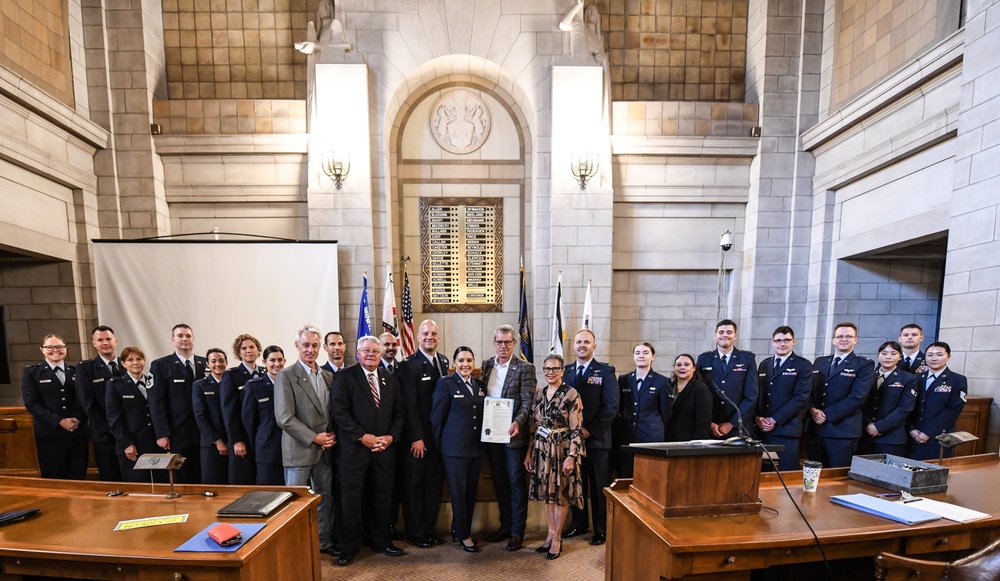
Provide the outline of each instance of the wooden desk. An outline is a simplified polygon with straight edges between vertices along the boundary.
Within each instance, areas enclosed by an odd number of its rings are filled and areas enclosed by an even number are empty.
[[[749,579],[751,570],[786,564],[822,561],[820,550],[774,474],[763,475],[759,492],[764,508],[757,514],[679,518],[661,518],[629,496],[630,479],[618,480],[604,491],[608,499],[609,522],[606,555],[606,580],[712,579],[716,580]],[[950,459],[944,463],[950,467],[948,492],[926,496],[991,514],[991,518],[963,524],[942,519],[910,527],[829,502],[831,495],[859,493],[876,494],[885,490],[846,478],[847,469],[824,470],[817,493],[803,493],[800,472],[782,473],[795,500],[819,536],[828,560],[873,556],[883,551],[910,556],[981,548],[1000,536],[1000,496],[992,493],[1000,482],[1000,458],[994,454]]]
[[[309,494],[305,488],[290,488],[297,494],[267,520],[265,528],[234,553],[174,553],[175,548],[213,522],[224,520],[235,523],[266,522],[258,519],[217,519],[215,512],[251,489],[234,486],[176,486],[180,494],[213,490],[218,496],[187,495],[171,500],[165,499],[167,485],[157,485],[157,496],[139,496],[134,493],[148,493],[151,486],[9,477],[0,477],[0,511],[40,507],[42,513],[21,522],[0,527],[0,581],[20,581],[24,575],[81,579],[147,581],[227,581],[321,581],[317,516],[319,497]],[[189,513],[188,522],[117,532],[113,530],[118,521]],[[107,493],[116,488],[133,494],[108,498]]]

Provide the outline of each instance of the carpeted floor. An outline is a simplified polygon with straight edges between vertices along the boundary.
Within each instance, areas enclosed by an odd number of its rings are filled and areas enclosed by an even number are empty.
[[[427,549],[416,548],[403,539],[395,544],[406,552],[403,556],[391,558],[364,548],[347,567],[338,567],[330,557],[321,554],[322,579],[326,581],[345,579],[381,581],[425,580],[442,581],[473,579],[477,581],[531,579],[570,579],[574,581],[600,581],[604,579],[605,547],[589,545],[590,534],[565,541],[560,557],[551,561],[534,551],[545,538],[541,536],[528,537],[525,548],[511,554],[504,550],[506,543],[488,543],[480,540],[480,553],[466,553],[454,543]]]

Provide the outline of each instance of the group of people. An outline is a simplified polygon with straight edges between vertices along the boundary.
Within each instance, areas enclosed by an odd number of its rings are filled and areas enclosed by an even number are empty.
[[[727,319],[716,324],[715,349],[697,356],[678,354],[669,377],[653,370],[655,347],[644,341],[633,348],[634,371],[616,376],[614,366],[595,360],[596,336],[586,328],[573,339],[574,362],[551,353],[541,365],[545,385],[538,389],[535,365],[516,357],[517,333],[503,324],[493,334],[494,355],[482,361],[480,378],[474,349],[460,345],[449,359],[439,351],[439,326],[428,318],[417,327],[418,351],[397,362],[398,342],[391,333],[358,339],[355,365],[346,365],[344,336],[305,325],[295,333],[296,362],[286,366],[283,350],[275,344],[264,349],[253,335],[239,334],[230,349],[239,364],[228,368],[228,353],[216,347],[196,356],[192,327],[180,323],[170,331],[175,353],[154,360],[146,371],[146,355],[136,346],[118,351],[114,330],[102,324],[90,335],[98,356],[74,366],[65,365],[66,346],[61,336],[47,335],[40,344],[44,362],[26,368],[21,385],[25,406],[32,415],[42,477],[80,479],[86,476],[88,435],[101,480],[148,481],[151,475],[133,467],[141,454],[175,452],[187,459],[175,476],[181,483],[311,486],[319,495],[319,548],[347,566],[365,545],[388,556],[398,556],[396,522],[401,506],[406,538],[418,549],[444,544],[435,531],[443,480],[447,478],[452,510],[451,539],[467,552],[480,551],[471,530],[482,461],[490,462],[501,526],[486,539],[515,552],[523,546],[529,499],[543,502],[549,530],[537,551],[552,560],[562,554],[562,540],[592,533],[592,546],[606,542],[606,501],[602,490],[611,483],[612,463],[621,477],[632,476],[632,455],[616,452],[621,444],[751,436],[785,448],[777,454],[780,470],[798,470],[803,430],[807,436],[807,456],[829,467],[848,466],[854,453],[892,453],[918,459],[938,457],[937,434],[953,429],[968,394],[965,377],[946,369],[951,347],[938,341],[921,351],[922,329],[914,324],[903,327],[898,341],[884,342],[876,363],[855,353],[857,326],[840,322],[833,331],[834,353],[811,362],[795,353],[794,330],[784,325],[772,333],[773,355],[757,364],[754,353],[736,349],[737,324]],[[510,443],[482,443],[481,434],[486,397],[511,399]],[[318,365],[321,350],[329,361]]]

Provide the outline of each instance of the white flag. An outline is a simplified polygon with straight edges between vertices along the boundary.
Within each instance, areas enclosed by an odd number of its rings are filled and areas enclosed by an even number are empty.
[[[398,338],[398,321],[394,295],[394,286],[392,273],[390,265],[387,262],[386,278],[383,301],[382,322],[383,332],[390,333]]]
[[[593,313],[591,291],[591,279],[588,279],[588,284],[585,299],[583,310],[582,324],[581,328],[586,329],[591,329]]]
[[[561,272],[558,278],[554,307],[551,340],[550,353],[556,354],[560,356],[564,356],[564,348],[565,335],[563,321],[562,295]]]

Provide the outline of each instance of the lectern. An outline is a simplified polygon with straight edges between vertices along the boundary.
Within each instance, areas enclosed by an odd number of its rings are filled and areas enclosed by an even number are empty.
[[[623,453],[635,453],[634,474],[628,495],[660,517],[695,516],[755,513],[760,511],[758,496],[760,480],[761,450],[756,446],[748,445],[732,446],[680,443],[663,443],[659,444],[623,447]]]

